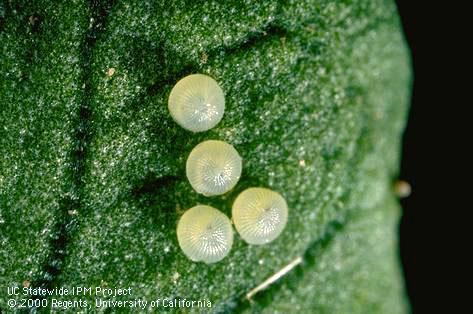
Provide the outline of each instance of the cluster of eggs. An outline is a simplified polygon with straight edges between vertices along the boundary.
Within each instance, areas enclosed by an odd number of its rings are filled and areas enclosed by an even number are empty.
[[[206,263],[212,263],[222,260],[229,252],[233,243],[233,234],[232,223],[226,215],[217,209],[204,205],[198,205],[187,210],[180,219],[177,228],[177,235],[179,244],[185,255],[193,261],[202,261]],[[200,74],[192,74],[181,79],[173,88],[169,96],[168,107],[172,118],[182,127],[193,132],[202,132],[210,129],[219,123],[223,116],[225,108],[225,99],[223,91],[215,80],[208,76]],[[232,206],[232,219],[238,233],[247,243],[258,245],[269,243],[279,236],[287,223],[288,209],[285,199],[278,193],[267,188],[253,187],[245,190],[238,195]],[[242,159],[236,149],[231,145],[222,141],[214,140],[208,140],[199,144],[191,151],[186,164],[186,175],[191,185],[196,192],[209,197],[223,194],[231,190],[237,183],[240,178],[242,170]]]

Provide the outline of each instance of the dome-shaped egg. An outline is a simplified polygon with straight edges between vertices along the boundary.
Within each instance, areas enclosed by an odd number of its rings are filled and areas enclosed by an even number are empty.
[[[208,140],[197,145],[191,152],[187,160],[186,167],[186,175],[191,185],[195,191],[206,196],[220,195],[232,189],[236,184],[241,176],[242,166],[242,160],[238,153],[233,146],[222,141],[212,140]]]
[[[224,258],[229,252],[233,243],[233,232],[230,220],[227,216],[218,210],[212,207],[203,205],[198,205],[186,211],[179,221],[177,228],[177,235],[179,244],[185,255],[190,259],[194,261],[201,261],[207,263],[212,263],[217,262]]]
[[[199,74],[193,74],[185,77],[178,81],[171,91],[168,102],[168,108],[173,119],[182,127],[193,132],[200,132],[208,130],[214,127],[222,119],[225,107],[225,100],[223,91],[215,80],[207,75]]]
[[[238,195],[232,207],[232,219],[239,234],[247,243],[259,245],[269,243],[279,236],[283,230],[287,222],[288,214],[288,208],[285,199],[278,193],[266,188],[249,188]]]

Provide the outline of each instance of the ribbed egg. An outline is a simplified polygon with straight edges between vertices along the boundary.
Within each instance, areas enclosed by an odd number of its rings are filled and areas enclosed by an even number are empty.
[[[187,160],[186,167],[186,175],[191,185],[195,191],[206,196],[220,195],[232,189],[237,183],[241,175],[242,169],[242,160],[235,148],[231,145],[222,141],[212,140],[208,140],[197,145],[191,152]]]
[[[207,75],[199,74],[193,74],[185,77],[178,81],[171,91],[168,101],[168,108],[173,119],[182,127],[193,132],[200,132],[208,130],[212,128],[219,123],[223,116],[225,108],[225,99],[223,91],[215,80]]]
[[[232,217],[236,230],[247,243],[259,245],[269,243],[278,237],[283,230],[287,222],[288,214],[288,208],[285,199],[278,193],[266,188],[249,188],[238,195],[232,207]]]
[[[205,263],[214,263],[223,259],[229,252],[233,243],[233,232],[230,220],[227,216],[218,210],[212,207],[204,205],[198,205],[186,211],[179,221],[177,228],[177,235],[179,244],[185,255],[193,261],[201,261]]]

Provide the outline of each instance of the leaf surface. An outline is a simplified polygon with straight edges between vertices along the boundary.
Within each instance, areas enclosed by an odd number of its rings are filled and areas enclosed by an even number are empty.
[[[27,285],[49,287],[95,286],[133,288],[133,297],[148,300],[168,298],[210,299],[214,311],[256,311],[263,308],[269,312],[297,307],[318,312],[401,312],[405,310],[396,254],[397,205],[392,199],[391,183],[397,175],[400,141],[406,115],[410,80],[408,57],[395,6],[389,1],[305,1],[180,1],[165,3],[149,1],[97,2],[66,1],[54,5],[39,0],[36,4],[3,2],[0,11],[0,38],[2,54],[0,61],[0,244],[0,287]],[[267,186],[283,194],[291,212],[286,229],[276,241],[266,246],[249,246],[236,235],[230,256],[213,265],[191,262],[180,252],[176,237],[176,224],[183,210],[200,203],[217,207],[230,216],[232,202],[241,190],[253,186]],[[167,110],[167,96],[178,79],[190,73],[204,73],[216,78],[226,95],[226,110],[223,120],[212,130],[194,135],[174,124]],[[235,189],[223,196],[207,198],[194,193],[185,176],[185,161],[193,146],[206,139],[221,139],[235,146],[244,160],[243,176]],[[253,306],[245,298],[246,293],[300,255],[305,262],[267,291],[257,294]],[[0,291],[0,309],[7,309],[6,287]]]

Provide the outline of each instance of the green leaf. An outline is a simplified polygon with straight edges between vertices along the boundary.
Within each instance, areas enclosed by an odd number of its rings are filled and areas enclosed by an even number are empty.
[[[249,1],[180,1],[165,3],[158,1],[90,2],[8,1],[0,2],[0,310],[8,310],[7,286],[49,287],[99,286],[133,288],[133,299],[179,298],[211,300],[213,311],[288,311],[296,309],[326,313],[400,313],[407,309],[399,271],[395,230],[399,212],[390,187],[397,174],[401,134],[405,122],[410,84],[409,59],[394,4],[390,1],[317,1],[313,0]],[[180,251],[176,237],[176,225],[182,211],[199,203],[212,205],[230,215],[231,204],[239,192],[250,186],[267,186],[283,194],[291,210],[287,227],[279,239],[266,246],[249,246],[236,235],[230,256],[213,265],[191,262]],[[167,110],[167,96],[178,79],[190,73],[204,73],[216,78],[226,94],[226,111],[223,119],[213,130],[192,135],[173,122]],[[235,146],[244,160],[243,177],[235,189],[223,196],[208,198],[195,194],[185,176],[185,161],[193,146],[206,139],[221,139]],[[249,302],[245,294],[301,255],[304,262]],[[95,296],[70,297],[66,300],[83,299],[93,303]]]

